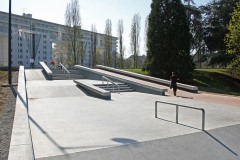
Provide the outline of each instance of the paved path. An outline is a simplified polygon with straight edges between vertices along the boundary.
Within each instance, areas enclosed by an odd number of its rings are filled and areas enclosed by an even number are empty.
[[[199,101],[215,103],[222,104],[228,104],[240,107],[240,97],[238,96],[227,96],[216,94],[211,94],[202,92],[198,93],[193,93],[181,90],[178,89],[177,94],[178,97],[189,99],[193,99]],[[169,87],[162,85],[150,82],[149,82],[135,78],[130,77],[107,71],[99,69],[93,69],[96,70],[98,72],[111,75],[111,76],[118,77],[124,79],[130,80],[139,83],[146,84],[150,86],[155,86],[153,87],[164,89],[168,89],[167,93],[166,91],[166,96],[173,96],[173,92]]]

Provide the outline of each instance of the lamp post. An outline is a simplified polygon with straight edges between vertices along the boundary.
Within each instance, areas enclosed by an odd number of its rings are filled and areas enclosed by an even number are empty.
[[[11,0],[9,0],[9,26],[8,41],[8,81],[10,86],[12,83],[12,69],[11,62],[12,64],[11,59]]]

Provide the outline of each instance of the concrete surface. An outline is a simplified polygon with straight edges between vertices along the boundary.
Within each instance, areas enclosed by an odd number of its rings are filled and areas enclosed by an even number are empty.
[[[25,76],[24,68],[22,65],[19,69],[18,84],[18,89],[17,93],[16,106],[14,120],[12,133],[10,146],[8,159],[11,160],[32,160],[34,156],[33,151],[32,139],[31,134],[29,123],[27,107],[27,97],[26,93]]]
[[[240,105],[240,97],[235,97],[214,95],[202,93],[198,94],[189,93],[182,91],[178,92],[179,97],[173,97],[170,92],[167,96],[161,96],[136,92],[112,93],[112,100],[104,100],[90,96],[76,86],[74,82],[69,80],[47,81],[31,77],[32,74],[27,74],[27,84],[30,129],[31,129],[35,158],[41,160],[75,160],[79,159],[90,160],[103,160],[137,159],[142,160],[151,159],[172,160],[183,159],[200,160],[204,159],[213,160],[232,160],[239,159],[240,151]],[[156,100],[196,107],[204,108],[206,112],[206,132],[201,132],[201,112],[193,110],[181,108],[179,111],[179,124],[175,124],[175,107],[167,105],[160,105],[158,112],[158,118],[154,118],[154,104]],[[85,80],[89,83],[101,83],[97,81]],[[223,99],[230,99],[228,103],[222,103]],[[25,73],[35,72],[32,70]]]
[[[125,75],[141,79],[148,81],[151,81],[157,83],[163,84],[167,86],[170,86],[170,82],[171,81],[162,79],[149,76],[140,74],[127,71],[119,69],[114,68],[101,65],[96,65],[97,68],[105,70],[116,73],[123,75]],[[196,86],[188,85],[180,83],[178,83],[178,88],[180,89],[184,89],[191,92],[196,93],[198,93],[198,87]]]

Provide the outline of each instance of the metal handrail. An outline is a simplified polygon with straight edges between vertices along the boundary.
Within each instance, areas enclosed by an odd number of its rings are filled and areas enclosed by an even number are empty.
[[[102,76],[102,85],[104,81],[104,78],[107,82],[107,89],[108,87],[108,82],[109,82],[113,84],[113,93],[114,91],[114,85],[117,86],[118,90],[118,94],[119,92],[120,94],[119,89],[120,88],[118,84],[115,83],[106,77],[104,76]]]
[[[193,107],[182,105],[171,103],[159,101],[156,101],[155,104],[155,118],[159,118],[157,116],[157,104],[160,103],[172,105],[175,105],[176,107],[176,122],[178,125],[178,115],[179,107],[188,108],[192,109],[201,110],[202,112],[202,129],[204,132],[205,128],[205,110],[203,108],[199,108]]]
[[[70,73],[64,65],[60,63],[62,69],[65,75],[66,72],[68,75],[69,80],[70,78]]]

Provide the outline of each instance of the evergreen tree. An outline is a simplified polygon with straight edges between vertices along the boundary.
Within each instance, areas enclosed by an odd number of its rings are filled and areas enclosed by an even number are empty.
[[[209,3],[205,6],[200,7],[204,18],[203,21],[203,38],[208,49],[210,54],[209,53],[210,61],[210,65],[219,64],[225,66],[232,60],[232,56],[226,54],[226,47],[224,43],[224,38],[228,32],[227,28],[227,24],[228,24],[231,18],[231,15],[236,4],[239,0],[219,0],[217,1],[213,1]]]
[[[238,2],[236,7],[232,15],[232,17],[227,28],[228,28],[229,32],[226,36],[225,38],[225,42],[227,47],[227,53],[233,55],[234,55],[235,58],[232,61],[230,65],[230,69],[234,72],[240,72],[240,43],[239,45],[240,37],[240,2]]]
[[[187,18],[185,10],[180,0],[153,0],[151,6],[151,12],[149,16],[148,38],[147,47],[147,57],[144,68],[148,71],[151,76],[159,77],[160,78],[169,79],[172,71],[176,72],[181,81],[185,82],[192,79],[192,73],[194,66],[192,59],[190,55],[190,42],[191,36],[189,32],[189,27]]]

